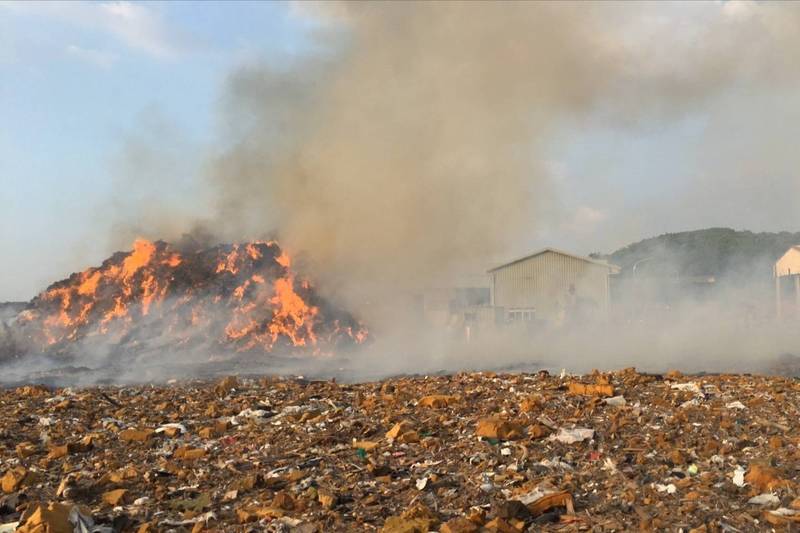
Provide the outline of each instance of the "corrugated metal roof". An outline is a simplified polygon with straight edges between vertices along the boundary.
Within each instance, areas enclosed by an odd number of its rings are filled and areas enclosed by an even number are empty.
[[[613,271],[619,271],[619,267],[606,262],[573,254],[557,249],[548,247],[531,254],[511,261],[490,269],[486,272],[490,273],[498,270],[549,252],[594,264],[608,268]]]

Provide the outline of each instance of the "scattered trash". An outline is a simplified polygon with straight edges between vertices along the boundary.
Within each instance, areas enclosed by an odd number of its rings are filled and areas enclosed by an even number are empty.
[[[686,408],[699,406],[701,402],[696,398],[686,401],[681,404],[680,403],[680,408],[684,409]]]
[[[385,435],[388,440],[406,444],[419,442],[420,438],[418,432],[414,430],[413,425],[407,421],[403,421],[394,425]]]
[[[729,409],[746,409],[746,406],[739,401],[735,401],[726,404],[725,407]]]
[[[604,404],[611,406],[618,407],[622,407],[626,406],[626,399],[621,395],[615,396],[603,399]]]
[[[671,483],[666,485],[662,484],[656,484],[656,489],[660,492],[665,492],[668,494],[674,494],[677,490],[677,486]]]
[[[750,498],[747,503],[755,505],[776,505],[780,503],[779,497],[774,494],[770,493],[764,493]]]
[[[574,470],[573,466],[561,460],[557,457],[551,459],[545,459],[541,460],[538,464],[547,468],[559,468],[567,470]]]
[[[800,510],[784,508],[779,508],[774,510],[765,512],[763,516],[767,522],[773,525],[800,524]]]
[[[735,485],[739,487],[744,487],[746,483],[745,480],[745,476],[746,470],[740,467],[737,467],[732,474],[732,480]]]
[[[522,438],[525,432],[524,428],[520,424],[496,418],[487,418],[478,420],[477,425],[476,434],[481,437],[492,439],[507,440],[514,440]]]
[[[609,458],[605,458],[603,464],[603,470],[613,473],[617,473],[618,471],[617,467],[613,460]]]
[[[571,429],[561,428],[558,433],[549,437],[549,440],[555,440],[562,443],[570,444],[594,438],[594,429],[576,428]]]
[[[697,383],[693,382],[687,382],[689,383],[672,384],[671,387],[673,390],[677,390],[687,392],[692,392],[697,394],[701,394],[701,390]]]
[[[429,395],[420,399],[417,404],[420,407],[443,408],[456,404],[459,400],[457,396],[439,395]]]
[[[27,388],[0,390],[0,490],[0,532],[62,531],[69,533],[262,530],[306,533],[330,531],[441,532],[447,533],[545,531],[624,531],[676,529],[733,533],[799,525],[800,503],[796,499],[799,382],[786,378],[747,376],[660,377],[627,370],[586,375],[462,373],[458,375],[397,378],[375,383],[351,384],[294,377],[239,377],[214,381],[179,381],[163,386],[98,387],[75,390]]]
[[[73,533],[111,533],[115,530],[109,526],[96,526],[92,517],[82,512],[77,506],[73,506],[68,517],[69,522],[74,526]]]
[[[82,509],[74,505],[51,502],[45,505],[36,503],[26,509],[22,516],[16,531],[22,533],[112,533],[113,529],[111,526],[96,526],[93,519],[87,510]]]
[[[568,386],[568,390],[569,394],[578,395],[599,396],[610,397],[614,395],[614,389],[612,385],[608,384],[594,384],[570,383]]]
[[[785,479],[777,469],[763,464],[753,463],[744,478],[747,483],[761,490],[772,490],[780,487],[784,487],[788,488],[791,484],[790,480]]]
[[[187,428],[183,424],[175,423],[168,423],[162,425],[155,430],[155,433],[163,433],[171,437],[178,435],[182,435],[188,432]]]
[[[536,517],[555,507],[564,507],[567,513],[571,515],[574,514],[574,503],[571,494],[567,491],[562,491],[548,483],[541,483],[533,490],[518,497],[518,501],[525,505],[532,516]]]

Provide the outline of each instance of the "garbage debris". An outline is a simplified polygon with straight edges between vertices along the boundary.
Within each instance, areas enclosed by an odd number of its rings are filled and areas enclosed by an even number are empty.
[[[770,493],[764,493],[753,497],[748,500],[747,504],[760,505],[776,505],[780,503],[780,498],[774,494]]]
[[[29,507],[23,515],[16,531],[22,533],[112,533],[113,529],[111,526],[96,526],[91,516],[85,511],[74,505],[52,502],[47,504],[36,503]]]
[[[158,386],[99,387],[73,390],[28,388],[0,390],[0,530],[100,533],[110,531],[283,531],[298,533],[349,531],[422,532],[620,531],[667,530],[735,532],[781,530],[800,523],[797,464],[800,457],[800,382],[787,378],[731,375],[658,377],[629,370],[561,379],[558,375],[472,373],[388,379],[377,383],[354,384],[305,378],[237,376],[235,380],[180,381]],[[615,396],[570,393],[567,383],[612,386]],[[728,407],[737,400],[748,408]]]
[[[735,485],[739,487],[744,487],[746,483],[745,478],[746,470],[740,467],[737,467],[732,474],[732,480]]]
[[[594,435],[594,430],[585,428],[573,428],[571,429],[561,428],[558,433],[549,437],[549,440],[556,440],[562,443],[569,444],[580,442],[588,439],[592,439]]]
[[[531,491],[519,496],[518,501],[525,505],[528,512],[533,517],[537,517],[554,508],[564,507],[568,515],[574,514],[574,503],[571,494],[567,491],[559,490],[550,483],[545,482],[538,485]]]
[[[701,390],[697,383],[691,382],[686,383],[680,383],[672,384],[671,387],[674,390],[692,392],[697,394],[701,394]]]
[[[774,525],[783,525],[796,523],[800,524],[800,510],[797,510],[785,508],[779,508],[772,511],[766,511],[763,515],[767,523]]]
[[[622,407],[626,406],[626,399],[621,395],[615,396],[604,399],[603,402],[606,405],[618,407]]]
[[[659,492],[665,492],[668,494],[673,494],[677,491],[677,487],[673,484],[671,483],[666,485],[664,484],[656,484],[656,487]]]
[[[600,396],[610,397],[614,396],[614,389],[612,385],[608,384],[594,384],[570,383],[568,386],[568,390],[569,394],[577,395]]]
[[[478,436],[490,439],[509,440],[515,440],[523,437],[525,430],[520,424],[496,418],[487,418],[478,420],[476,432]]]
[[[731,402],[726,404],[725,407],[729,409],[746,409],[746,406],[739,401],[737,400],[738,401]]]
[[[417,405],[421,407],[442,408],[453,405],[458,402],[458,396],[438,395],[429,395],[420,399]]]
[[[788,487],[792,485],[790,481],[782,478],[780,472],[774,468],[763,464],[755,463],[750,468],[744,478],[745,482],[761,490],[771,490],[780,486]]]

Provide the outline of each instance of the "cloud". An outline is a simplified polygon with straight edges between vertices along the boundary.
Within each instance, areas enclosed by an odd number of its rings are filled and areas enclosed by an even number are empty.
[[[67,54],[82,61],[104,69],[109,69],[115,64],[118,59],[118,55],[111,52],[82,47],[73,44],[66,47],[66,52]]]
[[[19,14],[43,17],[63,21],[72,25],[105,33],[130,48],[159,59],[175,59],[189,52],[190,38],[168,25],[161,12],[149,4],[136,3],[127,1],[101,2],[33,2],[18,2],[0,3],[0,7]]]
[[[99,19],[103,27],[116,36],[132,48],[140,50],[157,57],[174,57],[181,54],[182,46],[174,39],[174,35],[169,29],[159,14],[144,4],[136,4],[125,1],[98,4],[96,8],[101,12]]]

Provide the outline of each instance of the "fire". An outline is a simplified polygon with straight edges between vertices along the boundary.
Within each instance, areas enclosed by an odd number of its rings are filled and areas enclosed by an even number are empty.
[[[277,257],[276,257],[275,261],[282,266],[288,269],[290,267],[291,263],[290,259],[287,253],[284,251]]]
[[[163,264],[165,264],[169,266],[174,268],[181,264],[182,260],[179,254],[174,254],[164,261],[163,260]]]
[[[274,318],[268,327],[274,343],[280,335],[288,336],[297,347],[306,345],[306,339],[315,344],[317,340],[312,327],[314,318],[319,311],[316,307],[309,307],[299,295],[294,290],[292,276],[285,278],[280,278],[275,281],[274,287],[275,295],[270,301],[275,307]],[[305,335],[298,335],[298,333],[305,333]]]
[[[291,257],[273,241],[256,241],[242,244],[224,245],[182,254],[163,242],[137,239],[129,252],[115,254],[98,267],[91,268],[54,284],[36,298],[17,319],[31,340],[41,346],[64,346],[70,342],[89,336],[107,336],[115,342],[124,342],[144,330],[152,337],[162,328],[162,335],[175,336],[175,344],[207,342],[220,349],[230,348],[239,351],[298,350],[324,354],[341,342],[360,344],[367,340],[367,330],[345,313],[335,310],[317,296],[309,279],[300,279],[292,269]]]
[[[133,245],[133,252],[123,261],[122,270],[122,278],[129,279],[141,268],[147,265],[150,261],[155,252],[155,246],[152,242],[142,239],[137,239]]]
[[[249,255],[253,260],[260,259],[262,256],[261,252],[257,249],[254,243],[249,243],[246,245],[246,249]]]
[[[239,256],[238,246],[234,244],[234,248],[232,252],[226,256],[224,260],[218,263],[218,265],[216,269],[216,273],[227,271],[233,274],[237,274],[238,270],[235,265]]]
[[[83,295],[94,295],[102,275],[98,271],[93,272],[90,270],[80,274],[83,280],[78,288],[78,294]]]

